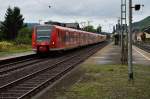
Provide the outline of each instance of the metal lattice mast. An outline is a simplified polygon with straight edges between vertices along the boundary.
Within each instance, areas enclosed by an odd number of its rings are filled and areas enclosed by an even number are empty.
[[[126,33],[127,35],[127,20],[126,16],[127,18],[126,11],[126,0],[121,0],[121,58],[122,64],[125,64],[127,61],[127,55],[126,57],[127,53],[126,54],[127,50],[126,52],[127,47],[126,49],[127,45],[126,47],[127,43],[125,41],[126,36],[127,37]]]

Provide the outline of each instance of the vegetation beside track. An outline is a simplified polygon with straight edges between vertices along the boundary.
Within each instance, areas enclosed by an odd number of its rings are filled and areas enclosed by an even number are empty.
[[[127,66],[119,65],[100,65],[86,64],[82,66],[85,71],[85,74],[81,77],[79,81],[69,89],[65,90],[63,95],[59,96],[58,99],[149,99],[150,97],[150,85],[149,87],[150,81],[150,76],[149,78],[150,72],[150,67],[144,66],[134,66],[134,74],[135,78],[134,81],[130,82],[128,80],[128,68]]]
[[[9,41],[1,41],[0,44],[0,56],[3,56],[11,54],[24,52],[31,51],[32,50],[31,45],[27,44],[16,44],[15,42]]]
[[[7,55],[7,54],[23,52],[31,50],[31,32],[32,32],[31,28],[29,28],[28,29],[27,24],[24,23],[24,20],[23,15],[22,15],[19,7],[12,7],[14,8],[8,7],[7,11],[6,9],[5,17],[4,21],[0,22],[0,56]]]

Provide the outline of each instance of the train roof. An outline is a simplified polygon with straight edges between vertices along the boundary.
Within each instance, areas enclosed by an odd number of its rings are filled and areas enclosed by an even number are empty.
[[[61,29],[65,30],[78,32],[91,34],[97,35],[101,35],[103,34],[98,34],[90,32],[79,30],[71,28],[64,27],[60,26],[54,25],[55,27]]]
[[[39,26],[51,26],[49,27],[54,26],[56,28],[57,28],[69,31],[79,32],[84,33],[97,35],[98,37],[98,35],[105,36],[101,34],[98,34],[90,32],[79,30],[71,28],[59,26],[57,25],[44,24],[42,25],[36,25],[36,27]]]

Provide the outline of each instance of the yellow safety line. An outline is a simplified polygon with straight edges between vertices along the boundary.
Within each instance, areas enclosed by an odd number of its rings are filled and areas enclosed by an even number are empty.
[[[145,58],[150,61],[150,58],[146,56],[142,53],[136,49],[134,47],[133,49],[143,56]]]

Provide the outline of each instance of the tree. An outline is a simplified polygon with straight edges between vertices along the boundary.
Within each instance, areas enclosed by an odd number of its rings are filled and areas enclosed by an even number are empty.
[[[24,28],[23,28],[20,30],[18,35],[16,39],[15,40],[16,44],[31,44],[31,40],[32,36],[31,38],[32,32],[32,30],[26,27]]]
[[[97,30],[98,33],[101,33],[103,31],[101,29],[103,28],[99,25],[96,30]]]
[[[84,27],[84,30],[90,32],[96,32],[96,31],[92,25]]]
[[[5,39],[14,40],[17,36],[19,31],[23,26],[24,28],[24,21],[23,23],[24,19],[22,15],[21,13],[20,15],[20,9],[17,7],[15,7],[12,9],[9,7],[6,12],[5,16],[5,20],[2,22],[1,23],[1,27],[0,27],[3,34],[4,32],[4,37]]]

